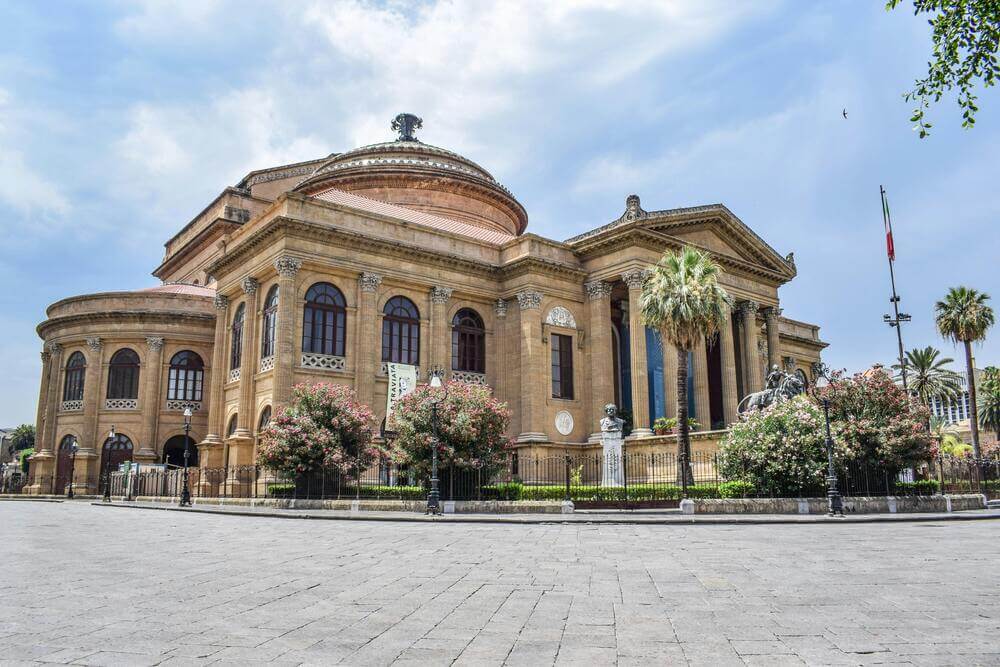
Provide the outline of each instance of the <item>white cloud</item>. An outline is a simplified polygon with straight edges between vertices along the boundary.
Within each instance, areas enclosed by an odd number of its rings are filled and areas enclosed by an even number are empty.
[[[22,214],[29,221],[67,213],[70,209],[69,201],[59,188],[31,165],[24,152],[17,146],[14,129],[8,126],[11,120],[18,117],[11,105],[11,95],[4,89],[0,87],[0,201]]]

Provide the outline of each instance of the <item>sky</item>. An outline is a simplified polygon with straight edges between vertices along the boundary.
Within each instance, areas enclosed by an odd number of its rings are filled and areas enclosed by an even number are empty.
[[[393,138],[388,122],[403,110],[423,117],[422,141],[457,151],[486,167],[519,198],[529,213],[529,231],[561,241],[620,216],[627,194],[636,193],[647,211],[722,202],[780,253],[795,252],[799,276],[778,293],[786,316],[819,324],[830,366],[856,371],[896,356],[895,334],[881,321],[890,304],[878,186],[889,192],[895,231],[897,280],[903,308],[914,320],[904,328],[906,347],[934,345],[961,363],[963,353],[934,333],[933,303],[961,283],[991,293],[1000,309],[998,157],[1000,150],[1000,86],[982,93],[976,129],[964,131],[953,99],[931,109],[932,135],[921,141],[912,130],[903,91],[924,72],[931,47],[928,25],[906,8],[886,13],[883,1],[667,0],[359,2],[225,0],[0,2],[0,285],[0,427],[34,420],[41,366],[36,328],[50,303],[71,295],[151,286],[167,240],[221,191],[253,169],[310,159]],[[1000,326],[976,352],[978,365],[1000,364]]]

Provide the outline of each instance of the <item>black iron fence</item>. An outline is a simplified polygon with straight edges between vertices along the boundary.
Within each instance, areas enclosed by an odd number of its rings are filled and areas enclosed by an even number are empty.
[[[622,457],[606,457],[601,454],[534,456],[510,453],[492,467],[455,467],[444,461],[438,471],[441,500],[574,501],[577,507],[626,506],[674,506],[683,498],[809,497],[826,496],[825,473],[810,484],[791,484],[772,479],[755,479],[750,471],[737,472],[728,479],[721,474],[718,453],[694,452],[690,459],[686,488],[680,474],[682,468],[675,453],[628,452]],[[430,488],[428,475],[400,469],[385,459],[363,469],[350,471],[324,470],[293,476],[257,466],[189,469],[188,485],[193,498],[363,499],[424,500]],[[1000,460],[941,459],[932,464],[903,470],[877,464],[852,462],[838,467],[838,488],[843,496],[900,496],[944,493],[982,493],[991,498],[1000,497]],[[115,472],[109,477],[112,497],[153,496],[179,498],[183,484],[182,468],[134,473]],[[102,476],[97,492],[103,492],[105,480]]]

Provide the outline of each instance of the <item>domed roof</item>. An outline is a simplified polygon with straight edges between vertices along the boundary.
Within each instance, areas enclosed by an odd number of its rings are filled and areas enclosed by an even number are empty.
[[[420,142],[413,132],[422,125],[422,120],[411,114],[400,114],[393,121],[392,128],[400,133],[397,140],[363,146],[334,156],[322,163],[295,187],[296,191],[318,196],[332,189],[351,192],[373,199],[464,222],[508,234],[521,234],[527,226],[527,213],[509,190],[502,185],[485,169],[471,160],[454,152]]]

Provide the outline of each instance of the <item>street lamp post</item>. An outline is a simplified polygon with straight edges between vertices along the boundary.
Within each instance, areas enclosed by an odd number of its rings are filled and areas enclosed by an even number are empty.
[[[74,499],[74,493],[73,489],[75,470],[75,459],[78,449],[78,443],[75,437],[70,447],[71,457],[71,465],[69,479],[69,485],[66,497],[69,499]]]
[[[190,406],[186,406],[183,413],[184,421],[184,432],[185,440],[183,457],[184,459],[184,465],[182,483],[182,489],[179,506],[184,507],[190,507],[192,503],[189,487],[189,459],[190,455],[189,446],[189,435],[191,423],[192,411]]]
[[[104,445],[105,469],[105,480],[103,502],[111,502],[111,484],[110,480],[111,448],[113,446],[116,435],[115,428],[113,424],[109,431],[107,440]]]
[[[447,397],[447,392],[442,393],[437,391],[431,401],[431,421],[433,433],[432,455],[431,488],[427,500],[427,507],[425,513],[437,515],[441,514],[438,469],[439,427],[438,405]],[[431,371],[430,388],[441,389],[443,385],[441,377],[444,373],[439,367]]]
[[[826,446],[828,457],[827,491],[828,499],[828,515],[832,517],[844,517],[842,498],[838,489],[833,453],[834,443],[831,432],[829,412],[829,399],[825,391],[823,391],[820,399],[823,406],[825,422],[826,438]],[[823,368],[816,378],[815,383],[816,390],[824,390],[831,385],[825,370]]]

